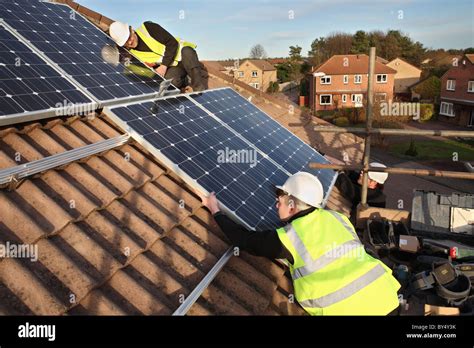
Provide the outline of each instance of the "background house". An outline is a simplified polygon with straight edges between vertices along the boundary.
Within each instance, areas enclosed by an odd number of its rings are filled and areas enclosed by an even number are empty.
[[[418,81],[412,85],[408,87],[411,95],[409,100],[416,102],[420,102],[439,103],[440,88],[441,84],[440,80],[436,75],[432,75]]]
[[[474,54],[467,54],[461,59],[444,74],[441,79],[440,106],[440,119],[445,121],[463,126],[472,127],[474,124]]]
[[[397,71],[394,78],[394,89],[395,97],[402,100],[410,100],[411,96],[411,92],[409,88],[411,86],[419,81],[421,76],[422,70],[405,61],[400,58],[396,58],[391,61],[385,65]]]
[[[238,70],[234,71],[234,77],[239,80],[259,90],[266,92],[271,82],[277,81],[277,72],[276,68],[265,60],[250,60],[250,59],[242,62],[240,65]]]
[[[358,54],[356,55],[334,55],[324,63],[312,71],[312,76],[310,79],[310,106],[313,111],[328,110],[333,110],[339,108],[358,107],[362,106],[367,96],[369,61],[369,57],[364,54]],[[377,59],[375,65],[375,79],[374,90],[376,100],[392,101],[393,97],[395,70],[385,65]]]

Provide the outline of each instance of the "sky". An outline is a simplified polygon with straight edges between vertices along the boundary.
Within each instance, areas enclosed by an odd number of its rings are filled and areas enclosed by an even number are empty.
[[[474,0],[242,0],[236,1],[224,0],[77,0],[77,2],[112,19],[126,22],[135,27],[146,21],[154,21],[174,35],[197,44],[200,60],[233,59],[247,57],[253,45],[262,44],[269,57],[288,57],[289,47],[299,45],[302,49],[302,54],[306,55],[313,40],[334,32],[348,32],[396,29],[400,30],[428,48],[461,49],[474,46]]]

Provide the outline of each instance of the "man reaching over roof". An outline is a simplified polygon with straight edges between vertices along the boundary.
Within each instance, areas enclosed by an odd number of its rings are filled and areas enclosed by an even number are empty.
[[[188,75],[191,79],[191,86],[194,91],[201,91],[206,89],[202,76],[202,68],[195,50],[196,45],[192,43],[183,41],[178,38],[173,37],[171,34],[158,24],[149,21],[142,24],[140,28],[135,30],[126,23],[119,22],[115,22],[110,25],[109,32],[111,37],[118,45],[126,48],[140,60],[155,70],[160,75],[167,79],[172,79],[172,83],[179,88],[184,88],[187,84],[186,82]]]
[[[319,180],[310,173],[298,172],[287,179],[283,186],[276,186],[278,215],[286,225],[275,230],[261,231],[250,231],[235,222],[221,212],[215,193],[201,197],[203,204],[210,210],[219,226],[234,245],[257,256],[285,259],[289,267],[293,281],[295,297],[301,306],[311,315],[386,315],[396,310],[399,305],[397,293],[400,285],[391,274],[391,270],[380,261],[367,254],[349,220],[342,214],[321,208],[323,199],[323,187]]]
[[[335,184],[341,192],[343,196],[349,200],[352,204],[351,213],[351,220],[355,222],[357,207],[361,201],[363,178],[363,172],[349,171],[340,173]],[[387,198],[384,192],[384,185],[389,175],[384,172],[377,172],[369,171],[368,174],[367,199],[367,204],[372,207],[385,208]],[[370,162],[369,167],[385,168],[387,167],[383,164],[375,162]]]

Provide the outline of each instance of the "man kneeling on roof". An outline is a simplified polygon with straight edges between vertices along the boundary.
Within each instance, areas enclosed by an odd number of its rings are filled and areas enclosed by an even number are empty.
[[[285,260],[290,269],[294,287],[295,297],[301,306],[311,315],[386,315],[397,310],[399,305],[397,293],[400,285],[391,274],[391,270],[383,263],[367,254],[348,218],[340,213],[322,208],[323,188],[318,178],[307,172],[299,172],[289,177],[282,186],[276,186],[276,205],[280,218],[286,225],[275,230],[261,231],[250,231],[235,222],[221,212],[215,193],[201,197],[204,205],[209,209],[218,225],[234,245],[255,255]]]
[[[205,90],[206,88],[202,76],[202,68],[195,50],[196,45],[192,43],[183,41],[174,37],[167,31],[159,25],[149,21],[142,24],[140,28],[135,30],[126,23],[119,22],[115,22],[110,25],[109,32],[111,37],[118,45],[127,49],[140,60],[153,69],[160,75],[167,79],[171,79],[173,85],[179,88],[184,88],[187,84],[187,77],[191,77],[191,86],[194,92]]]

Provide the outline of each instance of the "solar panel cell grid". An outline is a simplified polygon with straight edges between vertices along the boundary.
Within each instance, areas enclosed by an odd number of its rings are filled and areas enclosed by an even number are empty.
[[[28,40],[69,75],[71,76],[99,101],[105,104],[117,100],[139,96],[156,94],[163,79],[130,55],[123,49],[117,47],[110,38],[80,15],[67,6],[49,3],[15,0],[11,2],[0,2],[0,16],[21,35]],[[105,61],[102,53],[104,48],[113,48],[118,49],[117,57],[122,57],[121,62],[114,64]],[[173,86],[171,90],[177,90]]]
[[[274,207],[275,201],[272,191],[272,183],[284,181],[287,176],[272,163],[259,154],[241,138],[203,110],[186,97],[160,99],[154,104],[149,102],[145,103],[113,108],[113,112],[122,120],[127,122],[127,126],[140,134],[144,140],[156,148],[160,153],[178,166],[183,171],[209,192],[215,191],[221,202],[230,210],[245,222],[257,229],[272,228],[279,223]],[[231,149],[237,149],[245,154],[250,154],[252,163],[236,161],[225,152]]]
[[[37,55],[27,46],[21,42],[11,33],[0,25],[0,116],[14,115],[37,111],[53,110],[58,105],[63,106],[69,103],[91,103],[91,100],[84,95],[77,87],[72,84]]]
[[[232,90],[225,89],[177,97],[113,108],[110,110],[122,121],[126,123],[125,127],[137,133],[135,136],[149,144],[177,167],[180,171],[209,192],[214,191],[222,204],[242,221],[257,230],[273,228],[281,224],[276,211],[273,184],[281,184],[293,173],[302,170],[311,171],[308,167],[309,161],[326,161],[323,157],[273,120],[242,98],[237,101]],[[335,176],[334,171],[314,172],[322,181],[327,196]],[[221,104],[222,98],[230,94],[233,99]],[[284,135],[283,145],[278,137]],[[222,120],[229,115],[227,124]],[[231,111],[235,118],[229,117]]]
[[[324,157],[285,128],[232,89],[226,88],[190,95],[194,100],[202,105],[218,118],[268,156],[272,160],[291,174],[301,171],[306,171],[318,176],[327,194],[334,180],[335,174],[333,170],[317,170],[309,168],[308,164],[312,162],[329,163]]]

